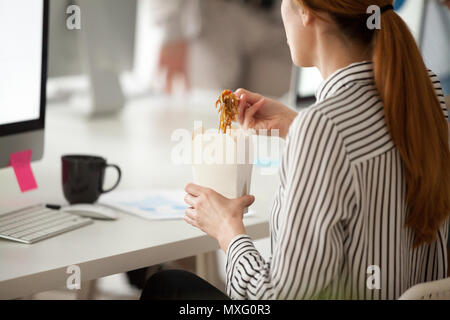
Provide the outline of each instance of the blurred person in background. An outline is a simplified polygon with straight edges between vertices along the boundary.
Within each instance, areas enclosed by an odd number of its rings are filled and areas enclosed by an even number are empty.
[[[244,86],[271,96],[281,96],[288,92],[292,65],[289,58],[289,53],[279,8],[281,0],[165,0],[151,0],[151,17],[152,23],[162,36],[158,60],[158,72],[164,75],[164,88],[167,93],[171,93],[176,85],[181,83],[187,89],[220,89]]]

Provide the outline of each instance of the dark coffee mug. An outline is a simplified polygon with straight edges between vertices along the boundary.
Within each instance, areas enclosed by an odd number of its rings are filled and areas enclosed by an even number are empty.
[[[121,169],[116,165],[112,164],[108,164],[104,158],[95,156],[79,155],[66,155],[61,157],[62,163],[62,182],[64,195],[66,199],[70,204],[85,203],[92,203],[96,202],[102,193],[110,192],[116,188],[120,181],[121,177]],[[106,167],[112,167],[116,169],[118,173],[118,178],[116,182],[111,188],[104,190],[103,186],[105,171]]]

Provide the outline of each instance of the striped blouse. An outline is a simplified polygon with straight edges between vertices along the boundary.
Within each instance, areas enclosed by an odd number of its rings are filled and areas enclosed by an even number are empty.
[[[411,286],[422,282],[445,278],[447,269],[447,254],[448,220],[441,226],[436,239],[432,244],[413,249],[413,230],[404,227],[408,211],[405,199],[405,180],[402,161],[386,127],[382,102],[374,84],[372,62],[360,62],[337,71],[321,84],[316,94],[317,102],[311,107],[300,112],[290,128],[280,170],[280,185],[275,197],[270,217],[271,255],[267,261],[259,253],[248,235],[237,235],[227,248],[227,294],[234,299],[396,299]],[[448,114],[439,80],[430,71],[430,75],[447,121]]]

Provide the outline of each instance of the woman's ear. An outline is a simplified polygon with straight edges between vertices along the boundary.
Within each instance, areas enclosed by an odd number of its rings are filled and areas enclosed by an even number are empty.
[[[310,26],[314,18],[310,11],[303,7],[301,7],[300,6],[299,11],[304,28],[305,27]]]

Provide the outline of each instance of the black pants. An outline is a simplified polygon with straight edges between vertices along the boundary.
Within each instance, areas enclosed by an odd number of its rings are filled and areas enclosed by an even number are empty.
[[[194,274],[183,270],[164,270],[155,274],[149,278],[143,291],[140,299],[143,300],[229,300],[230,298],[219,290],[206,281]]]

